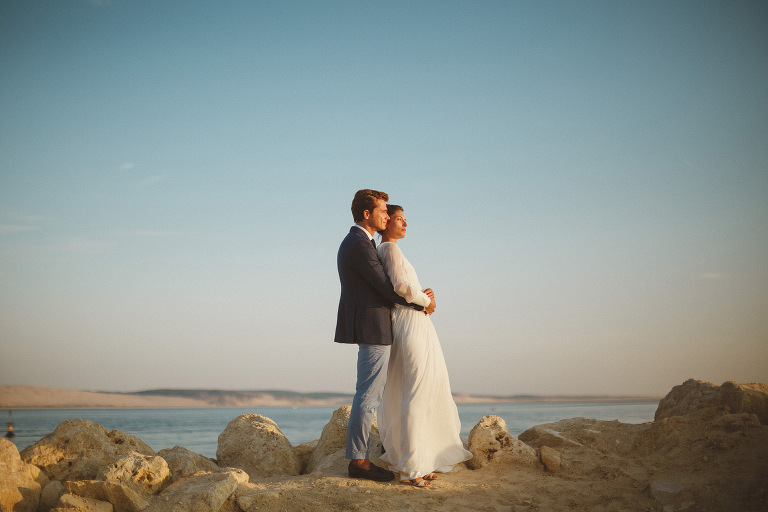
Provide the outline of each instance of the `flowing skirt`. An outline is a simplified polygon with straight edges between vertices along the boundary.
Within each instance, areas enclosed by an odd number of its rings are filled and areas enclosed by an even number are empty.
[[[378,426],[385,452],[381,459],[388,463],[390,470],[399,472],[402,480],[418,478],[435,471],[444,472],[450,471],[454,465],[472,457],[471,453],[465,449],[460,438],[461,425],[456,405],[452,398],[447,369],[437,334],[429,316],[410,308],[396,306],[392,311],[393,331],[393,340],[384,395],[378,416]]]

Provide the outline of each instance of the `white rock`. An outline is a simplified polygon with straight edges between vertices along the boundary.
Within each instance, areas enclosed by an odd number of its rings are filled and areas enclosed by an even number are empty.
[[[169,486],[153,498],[145,512],[218,512],[230,496],[234,493],[238,486],[237,477],[231,472],[226,471],[222,472],[202,474],[181,478]]]
[[[301,469],[300,462],[296,456],[290,443],[277,426],[271,419],[257,414],[246,414],[233,419],[219,436],[218,440],[217,457],[219,466],[224,467],[228,466],[242,469],[249,475],[251,479],[281,475],[298,475]]]
[[[201,472],[214,472],[219,470],[219,466],[212,460],[202,455],[193,452],[181,446],[176,446],[172,448],[159,451],[158,455],[162,457],[167,463],[169,467],[171,476],[171,481],[175,481],[179,478]]]
[[[124,483],[138,492],[153,495],[160,491],[166,484],[170,483],[170,471],[167,462],[161,456],[150,456],[135,452],[126,455],[117,457],[109,466],[100,471],[98,478],[103,481]]]
[[[490,415],[482,418],[470,432],[468,440],[468,450],[474,455],[466,464],[473,469],[478,469],[492,462],[502,461],[520,463],[528,465],[538,465],[538,459],[534,449],[510,435],[505,422],[501,417]]]
[[[147,455],[155,455],[155,452],[138,438],[117,430],[108,432],[104,427],[87,420],[74,419],[60,423],[53,433],[46,436],[36,443],[24,449],[21,453],[21,457],[25,462],[39,466],[49,479],[62,481],[71,480],[86,480],[95,479],[101,469],[107,467],[115,457],[128,454],[134,451]]]

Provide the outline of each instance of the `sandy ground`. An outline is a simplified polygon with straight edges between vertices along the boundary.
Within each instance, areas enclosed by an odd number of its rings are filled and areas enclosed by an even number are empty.
[[[542,464],[528,465],[510,460],[497,460],[476,471],[462,467],[443,475],[428,488],[417,488],[397,482],[383,484],[346,478],[344,468],[337,468],[330,474],[314,473],[297,477],[267,479],[246,485],[258,494],[256,511],[315,511],[321,502],[323,511],[469,511],[665,511],[756,512],[768,509],[768,426],[760,425],[753,416],[739,414],[729,415],[705,411],[700,414],[638,425],[576,418],[542,426],[560,432],[582,446],[559,447],[563,466],[556,472],[548,472]]]

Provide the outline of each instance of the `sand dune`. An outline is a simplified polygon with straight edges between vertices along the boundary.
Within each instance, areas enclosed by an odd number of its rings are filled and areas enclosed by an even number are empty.
[[[352,395],[329,393],[300,393],[284,391],[159,390],[129,393],[97,392],[45,387],[25,386],[0,386],[0,409],[82,409],[86,408],[101,409],[120,409],[246,407],[289,407],[312,406],[338,406],[352,402]],[[456,403],[482,403],[506,401],[515,402],[538,401],[561,401],[576,400],[580,401],[625,400],[658,400],[659,397],[510,397],[475,396],[460,394],[454,396]]]

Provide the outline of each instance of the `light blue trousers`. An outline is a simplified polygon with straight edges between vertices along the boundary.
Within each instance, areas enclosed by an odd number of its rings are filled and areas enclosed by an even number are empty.
[[[356,392],[352,404],[348,426],[346,452],[346,459],[369,459],[369,439],[374,417],[374,411],[381,403],[385,386],[390,352],[390,347],[381,345],[361,345],[358,351]]]

